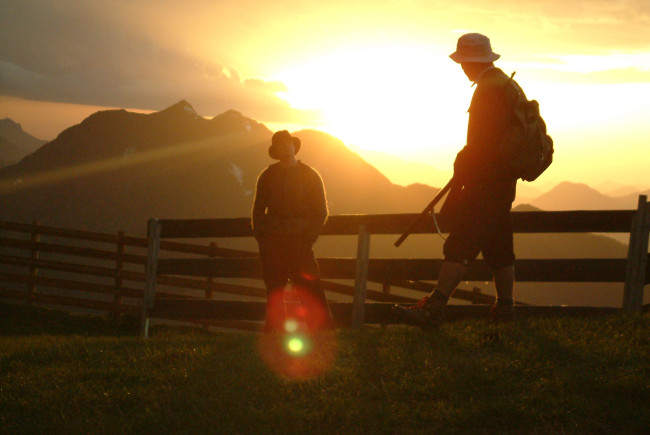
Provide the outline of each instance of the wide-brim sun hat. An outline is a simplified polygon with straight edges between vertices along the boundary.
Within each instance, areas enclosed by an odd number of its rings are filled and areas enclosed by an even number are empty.
[[[290,140],[294,143],[295,153],[297,154],[301,146],[301,142],[299,138],[291,136],[291,134],[286,130],[282,130],[274,133],[272,137],[272,143],[268,150],[269,156],[274,159],[279,159],[279,156],[277,154],[277,146],[289,140]]]
[[[490,63],[500,58],[499,54],[493,52],[489,38],[487,36],[477,33],[470,33],[463,35],[458,39],[456,51],[448,56],[457,63]]]

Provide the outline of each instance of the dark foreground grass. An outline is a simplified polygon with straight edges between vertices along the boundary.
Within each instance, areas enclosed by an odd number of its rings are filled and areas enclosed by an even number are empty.
[[[499,340],[486,344],[484,334],[493,330],[486,322],[470,321],[446,325],[439,331],[424,333],[409,327],[369,328],[356,331],[339,331],[335,338],[338,350],[326,372],[310,380],[290,380],[271,370],[260,355],[259,337],[252,334],[212,334],[197,330],[158,328],[148,340],[126,335],[109,322],[43,310],[0,304],[0,433],[354,433],[379,434],[416,433],[646,433],[650,427],[650,315],[591,318],[527,319],[499,329]]]

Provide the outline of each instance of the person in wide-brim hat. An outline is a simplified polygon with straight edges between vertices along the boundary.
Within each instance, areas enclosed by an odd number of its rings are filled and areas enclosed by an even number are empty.
[[[270,157],[277,160],[281,159],[283,151],[282,147],[288,144],[293,144],[293,155],[297,154],[301,146],[301,142],[299,138],[293,136],[286,130],[281,130],[273,134],[272,139],[272,143],[268,151]]]
[[[456,51],[448,56],[457,63],[491,63],[500,58],[499,54],[493,52],[489,38],[487,36],[477,33],[470,33],[463,35],[458,39]]]
[[[313,246],[322,230],[328,215],[324,184],[318,172],[295,157],[301,146],[301,141],[286,130],[274,132],[268,152],[270,157],[279,161],[270,165],[259,174],[257,182],[251,219],[251,225],[258,244],[263,277],[267,293],[267,301],[264,331],[286,333],[285,322],[295,316],[284,307],[284,294],[287,283],[291,284],[301,302],[301,317],[309,331],[314,332],[335,327],[325,293],[320,283],[320,270],[313,251]]]
[[[504,140],[510,121],[510,109],[520,87],[493,63],[501,56],[493,51],[488,37],[478,33],[467,33],[458,38],[456,50],[449,57],[460,66],[467,77],[476,87],[470,103],[466,146],[458,153],[454,163],[454,174],[449,192],[439,214],[450,224],[450,231],[443,245],[444,261],[440,268],[435,289],[413,307],[393,306],[393,312],[407,323],[417,325],[424,329],[439,327],[444,322],[446,308],[450,297],[464,277],[469,266],[482,252],[483,260],[492,270],[497,298],[491,312],[491,318],[494,323],[512,320],[514,316],[514,266],[515,258],[512,223],[510,213],[516,190],[517,177],[508,169],[500,150],[500,145]]]

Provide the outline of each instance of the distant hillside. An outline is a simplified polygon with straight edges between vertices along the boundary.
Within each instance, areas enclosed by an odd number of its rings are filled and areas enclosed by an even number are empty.
[[[21,125],[8,118],[0,120],[0,167],[7,166],[17,162],[27,155],[33,152],[45,143],[46,141],[31,136],[22,129]]]
[[[549,191],[532,200],[531,204],[543,210],[594,210],[617,209],[636,209],[638,196],[641,192],[629,194],[624,196],[616,197],[605,195],[598,191],[584,184],[567,182],[562,182]]]
[[[209,120],[198,115],[189,103],[182,101],[164,110],[150,114],[131,113],[124,110],[114,110],[95,113],[78,125],[71,127],[16,165],[0,170],[0,186],[3,202],[9,206],[0,209],[0,219],[19,221],[37,220],[44,224],[113,232],[119,230],[142,234],[148,218],[204,218],[249,216],[257,175],[272,162],[267,152],[272,132],[263,125],[235,111],[228,111]],[[295,133],[304,142],[298,157],[319,171],[324,179],[331,214],[356,213],[414,212],[420,210],[438,190],[430,187],[406,187],[394,185],[376,169],[348,149],[340,140],[319,131],[306,130]]]

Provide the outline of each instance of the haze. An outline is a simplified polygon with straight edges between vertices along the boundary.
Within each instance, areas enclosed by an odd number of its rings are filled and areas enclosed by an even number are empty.
[[[208,118],[233,108],[276,129],[316,128],[335,135],[397,183],[439,184],[451,167],[456,152],[464,145],[467,107],[473,90],[459,67],[448,58],[461,34],[473,30],[490,36],[494,50],[503,56],[496,64],[508,73],[513,71],[530,98],[538,99],[556,145],[555,163],[538,183],[551,183],[567,180],[595,185],[607,180],[647,188],[650,103],[650,2],[638,0],[521,2],[498,0],[491,2],[393,1],[325,2],[195,1],[182,3],[166,0],[91,2],[76,0],[7,0],[0,2],[0,118],[11,117],[33,135],[47,140],[99,109],[124,108],[146,112],[161,109],[184,98],[200,113]],[[397,159],[418,163],[411,169]]]

